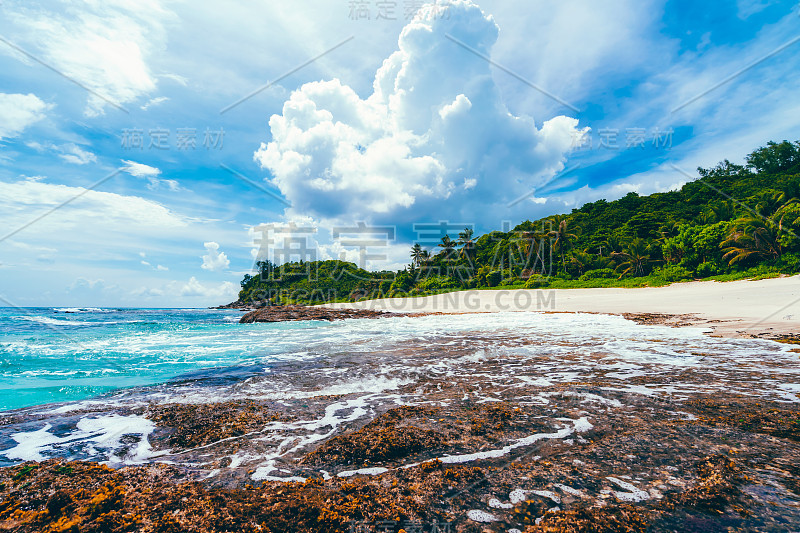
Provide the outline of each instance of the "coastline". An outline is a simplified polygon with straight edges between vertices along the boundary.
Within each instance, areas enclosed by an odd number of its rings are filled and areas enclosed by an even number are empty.
[[[792,348],[767,341],[707,338],[698,329],[640,328],[623,318],[661,325],[664,314],[614,315],[586,311],[567,315],[554,292],[543,299],[556,310],[527,313],[523,304],[530,296],[535,311],[538,291],[494,291],[463,298],[461,307],[419,309],[414,300],[397,300],[421,319],[331,321],[282,327],[223,324],[216,342],[255,344],[262,354],[280,342],[294,358],[193,372],[169,383],[71,404],[43,406],[10,413],[0,428],[6,469],[0,469],[0,529],[28,533],[44,531],[260,531],[375,532],[423,531],[432,533],[594,531],[776,530],[774,524],[800,524],[800,410],[800,361]],[[517,305],[518,313],[477,313],[476,305],[501,295]],[[791,292],[784,281],[767,290]],[[507,310],[503,298],[496,299],[496,310]],[[441,295],[449,305],[460,296]],[[302,313],[332,311],[311,307]]]
[[[625,288],[478,290],[461,291],[421,297],[389,298],[347,303],[327,304],[331,308],[362,309],[408,313],[440,313],[444,314],[487,313],[504,311],[517,312],[596,313],[622,316],[643,323],[655,323],[678,327],[698,327],[711,329],[710,335],[731,338],[761,338],[780,340],[796,338],[800,332],[800,276],[793,276],[752,281],[748,280],[725,282],[703,281],[679,283],[663,287]]]
[[[599,314],[515,313],[432,315],[420,320],[358,320],[317,324],[321,343],[297,345],[313,353],[332,339],[338,346],[317,357],[274,364],[241,380],[219,370],[176,383],[170,396],[159,386],[143,397],[32,409],[4,421],[6,468],[0,470],[0,529],[30,533],[45,531],[230,531],[398,532],[411,525],[426,533],[596,531],[776,531],[775,524],[800,524],[800,511],[795,504],[800,493],[800,360],[787,347],[768,342],[705,338],[698,330],[636,327],[620,317]],[[291,326],[285,330],[305,339],[312,329]],[[270,328],[244,328],[255,336],[269,337]]]

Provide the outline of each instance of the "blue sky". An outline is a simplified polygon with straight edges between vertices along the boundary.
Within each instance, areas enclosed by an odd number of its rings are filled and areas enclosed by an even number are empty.
[[[316,0],[217,3],[158,0],[81,0],[50,2],[4,0],[0,7],[0,306],[204,306],[231,301],[259,248],[253,228],[266,223],[318,228],[308,236],[320,259],[341,257],[381,268],[398,268],[406,261],[415,223],[446,221],[474,225],[478,233],[559,212],[600,198],[615,199],[632,190],[644,194],[676,188],[688,179],[671,165],[690,172],[726,158],[737,161],[769,140],[800,139],[800,24],[800,9],[795,1],[737,0],[712,2],[621,0],[609,2],[483,1],[454,0],[417,11],[423,2]],[[331,229],[358,224],[396,226],[394,240],[362,257],[358,248],[332,236]]]

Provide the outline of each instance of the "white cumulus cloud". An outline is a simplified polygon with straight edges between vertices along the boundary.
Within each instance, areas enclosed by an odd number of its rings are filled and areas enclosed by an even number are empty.
[[[224,282],[218,285],[209,285],[199,282],[195,277],[191,277],[189,281],[179,289],[180,295],[184,297],[200,297],[211,300],[234,299],[238,293],[237,286],[231,282]]]
[[[567,154],[582,132],[576,119],[560,115],[537,127],[532,118],[512,115],[504,105],[487,61],[454,42],[450,36],[488,57],[500,31],[496,23],[469,0],[451,0],[443,13],[442,6],[425,8],[401,32],[398,50],[385,60],[376,74],[371,95],[365,99],[337,79],[306,84],[292,94],[279,115],[273,115],[269,122],[273,141],[261,145],[254,158],[272,174],[272,181],[293,205],[287,215],[302,213],[327,221],[358,218],[399,223],[432,216],[481,217],[503,210],[502,216],[509,217],[507,204],[563,168]]]
[[[205,270],[214,271],[221,271],[227,269],[230,265],[230,261],[224,252],[219,251],[219,244],[215,242],[207,242],[203,244],[207,252],[208,253],[202,256],[203,262],[201,268]]]
[[[36,122],[45,118],[45,112],[53,106],[42,101],[35,94],[12,94],[0,93],[0,139],[16,137],[26,128]]]
[[[161,170],[155,167],[140,163],[128,160],[121,160],[125,165],[123,170],[135,177],[156,177],[161,174]]]
[[[128,160],[122,160],[123,165],[122,170],[135,177],[147,179],[148,183],[147,188],[154,190],[164,187],[172,191],[178,191],[182,189],[176,180],[158,178],[162,172],[160,169],[144,164]]]
[[[70,143],[61,147],[62,153],[58,156],[65,161],[73,164],[82,165],[98,161],[96,155],[74,144]]]

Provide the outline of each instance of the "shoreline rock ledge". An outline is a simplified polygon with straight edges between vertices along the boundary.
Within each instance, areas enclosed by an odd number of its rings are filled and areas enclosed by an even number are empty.
[[[318,320],[329,321],[362,318],[373,319],[393,315],[387,312],[361,309],[338,309],[322,307],[292,306],[274,306],[264,307],[247,313],[238,321],[242,323],[300,321]]]

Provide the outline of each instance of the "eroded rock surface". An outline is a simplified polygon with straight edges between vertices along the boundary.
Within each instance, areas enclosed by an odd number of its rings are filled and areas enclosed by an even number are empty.
[[[338,309],[323,307],[293,306],[268,306],[247,313],[240,319],[240,323],[302,321],[318,320],[323,321],[329,321],[359,318],[381,318],[389,314],[379,311],[351,309]]]
[[[800,523],[800,361],[790,346],[754,339],[712,339],[687,330],[638,325],[607,317],[546,315],[539,330],[508,325],[510,317],[497,317],[491,331],[453,331],[455,317],[422,317],[396,327],[420,331],[418,322],[431,321],[432,327],[415,339],[371,345],[332,339],[338,348],[301,361],[270,366],[269,371],[229,383],[223,374],[123,396],[103,404],[83,402],[74,409],[33,409],[8,415],[0,429],[0,451],[9,467],[0,470],[0,531],[275,531],[426,531],[449,523],[450,532],[659,531],[797,531]],[[211,392],[224,402],[197,402]],[[35,455],[44,462],[22,461]]]

